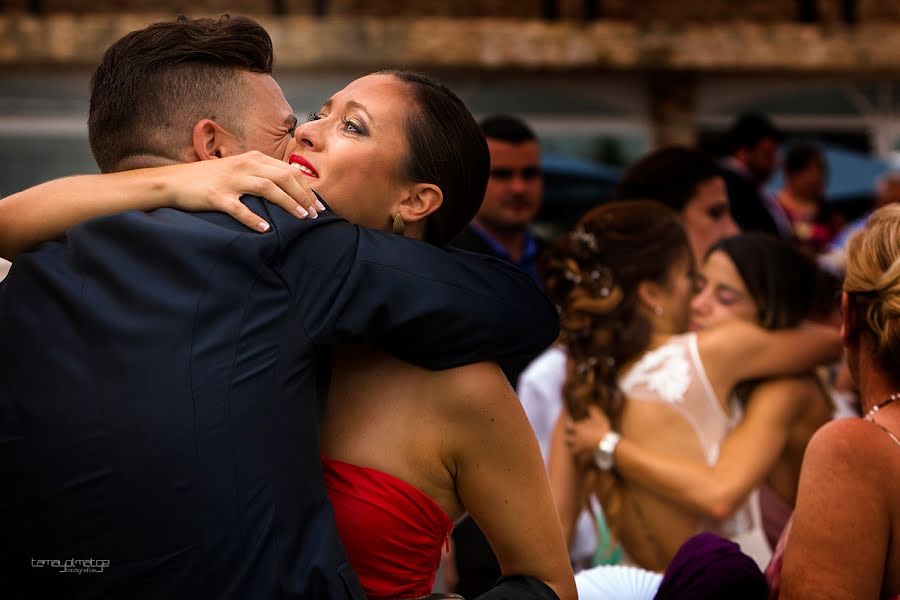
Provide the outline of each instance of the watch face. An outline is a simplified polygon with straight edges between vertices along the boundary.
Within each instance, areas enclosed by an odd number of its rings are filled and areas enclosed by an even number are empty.
[[[594,462],[597,467],[602,470],[609,470],[613,467],[614,461],[613,453],[621,437],[616,432],[610,431],[602,438],[594,452]]]

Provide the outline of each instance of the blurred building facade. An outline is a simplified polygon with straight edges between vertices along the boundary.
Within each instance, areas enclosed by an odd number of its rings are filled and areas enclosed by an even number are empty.
[[[534,124],[548,152],[622,165],[657,144],[699,142],[712,149],[735,114],[749,110],[765,112],[793,136],[807,135],[885,157],[900,149],[900,7],[898,0],[603,0],[193,0],[0,0],[0,156],[6,167],[0,182],[0,196],[52,176],[94,170],[85,130],[89,76],[104,48],[124,33],[177,14],[214,15],[226,12],[254,15],[270,32],[276,44],[277,76],[298,114],[317,109],[322,101],[354,77],[380,68],[401,66],[426,71],[444,80],[463,97],[477,116],[495,112],[517,112]]]

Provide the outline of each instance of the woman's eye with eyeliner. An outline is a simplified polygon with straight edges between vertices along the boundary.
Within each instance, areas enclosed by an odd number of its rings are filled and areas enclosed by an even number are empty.
[[[366,134],[365,128],[361,124],[349,119],[344,118],[342,121],[343,126],[345,130],[351,133]]]
[[[318,120],[322,118],[322,114],[315,112],[309,112],[306,117],[306,122],[309,122]]]

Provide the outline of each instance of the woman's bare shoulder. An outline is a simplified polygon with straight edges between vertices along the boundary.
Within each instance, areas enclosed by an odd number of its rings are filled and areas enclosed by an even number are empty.
[[[519,406],[518,399],[503,372],[495,363],[483,362],[438,372],[429,378],[429,383],[439,404],[444,408],[457,414],[478,413],[482,414],[486,411],[498,410],[504,405],[514,401]]]
[[[861,476],[870,475],[879,477],[880,465],[884,465],[883,456],[888,444],[893,443],[880,427],[861,418],[844,418],[831,421],[822,426],[812,437],[805,453],[803,469],[826,471],[835,475],[842,470],[851,470]]]

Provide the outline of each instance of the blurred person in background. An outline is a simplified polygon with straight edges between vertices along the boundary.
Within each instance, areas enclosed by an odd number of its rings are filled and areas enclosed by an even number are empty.
[[[674,213],[656,202],[613,202],[588,212],[574,232],[562,238],[547,251],[543,273],[548,293],[561,310],[562,346],[566,354],[564,382],[559,392],[566,406],[553,431],[550,453],[550,479],[567,539],[571,540],[574,524],[589,495],[596,495],[617,538],[622,541],[626,562],[661,572],[684,541],[701,530],[712,530],[741,543],[744,551],[764,566],[771,554],[759,519],[747,501],[726,521],[712,522],[698,513],[612,471],[617,444],[624,438],[650,450],[695,463],[713,465],[719,457],[721,445],[741,415],[729,392],[741,381],[801,372],[840,354],[840,338],[833,329],[819,326],[770,331],[747,321],[735,321],[697,333],[688,331],[696,277],[687,239]],[[586,456],[572,445],[572,420],[580,421],[602,411],[608,414],[613,426]]]
[[[724,521],[757,489],[767,541],[773,549],[793,509],[803,453],[814,432],[832,418],[834,409],[828,384],[814,371],[796,375],[749,381],[735,387],[734,396],[740,403],[740,422],[725,440],[715,464],[681,461],[636,445],[625,437],[615,450],[616,470],[624,477],[714,521]],[[749,233],[722,240],[710,250],[699,277],[701,289],[692,302],[691,330],[704,331],[735,321],[754,323],[768,330],[785,329],[799,326],[805,320],[825,314],[834,302],[834,288],[831,281],[811,259],[785,241],[760,233]],[[610,429],[608,420],[598,412],[572,425],[573,449],[591,452]]]
[[[541,207],[543,196],[543,182],[540,164],[540,146],[534,131],[520,118],[508,115],[494,115],[481,120],[480,126],[487,140],[491,161],[490,175],[484,199],[477,215],[465,230],[451,244],[464,250],[497,256],[520,267],[538,281],[537,262],[542,245],[542,241],[531,233],[530,227]]]
[[[900,598],[900,374],[900,206],[892,204],[874,212],[864,230],[852,237],[848,246],[846,275],[841,302],[843,316],[842,337],[852,375],[858,386],[865,418],[837,420],[824,426],[813,437],[804,456],[794,516],[767,571],[771,596],[787,599],[824,598],[855,600],[863,598]]]
[[[766,116],[758,114],[744,114],[737,119],[727,133],[729,154],[722,162],[725,172],[725,177],[732,216],[742,231],[758,231],[782,237],[790,235],[790,224],[775,204],[774,200],[764,188],[776,169],[778,162],[778,150],[783,138],[782,134]]]
[[[819,260],[822,266],[842,279],[846,260],[845,251],[847,243],[854,234],[864,228],[872,212],[884,206],[900,202],[900,170],[891,170],[877,179],[875,186],[875,196],[873,204],[873,209],[847,225],[839,231],[832,241],[827,252],[822,255]]]
[[[739,230],[730,213],[728,196],[722,170],[714,161],[699,151],[685,147],[671,146],[651,152],[626,170],[615,192],[615,200],[651,199],[665,205],[676,213],[685,230],[696,265],[702,260],[710,246],[723,238],[736,234]]]
[[[783,164],[786,185],[776,194],[776,201],[791,225],[791,234],[789,238],[799,247],[811,254],[817,254],[825,250],[834,236],[834,229],[825,219],[824,211],[825,193],[828,171],[824,155],[815,145],[804,143],[798,143],[791,146],[786,154]]]
[[[712,244],[739,231],[731,217],[722,170],[713,160],[697,150],[678,146],[670,146],[651,152],[639,160],[626,171],[615,192],[615,200],[644,199],[654,200],[674,211],[686,233],[694,261],[700,261]],[[517,391],[541,446],[544,457],[548,461],[551,435],[563,405],[560,393],[565,375],[565,351],[556,345],[527,368],[518,380]],[[570,542],[570,549],[575,569],[606,561],[617,561],[619,554],[607,548],[608,530],[603,519],[595,520],[593,514],[599,514],[596,505],[592,511],[587,509],[580,514]],[[602,543],[596,555],[598,536]]]

